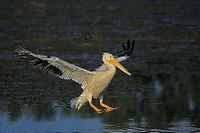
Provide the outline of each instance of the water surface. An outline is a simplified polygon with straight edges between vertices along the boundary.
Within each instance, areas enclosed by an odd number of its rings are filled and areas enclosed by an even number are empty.
[[[199,36],[200,20],[199,16],[200,12],[199,8],[200,4],[198,1],[165,1],[161,2],[155,1],[108,1],[104,2],[92,1],[59,1],[51,2],[34,0],[32,1],[16,2],[2,1],[0,4],[0,17],[1,15],[0,27],[0,132],[187,132],[200,131],[200,75],[199,71],[200,65],[200,55]],[[92,70],[102,64],[101,60],[102,52],[107,51],[112,53],[116,52],[127,39],[136,39],[136,44],[133,58],[121,63],[134,75],[130,77],[119,71],[118,71],[112,82],[105,92],[104,97],[106,103],[113,106],[118,106],[117,110],[109,113],[97,114],[86,104],[79,112],[70,108],[70,99],[79,96],[82,91],[79,85],[70,81],[59,79],[34,68],[28,62],[20,60],[13,51],[17,47],[13,42],[22,42],[24,47],[36,53],[56,56],[82,67]],[[98,106],[98,99],[94,102]]]

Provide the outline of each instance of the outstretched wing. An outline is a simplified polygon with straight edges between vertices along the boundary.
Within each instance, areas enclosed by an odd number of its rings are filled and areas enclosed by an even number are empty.
[[[118,62],[124,61],[125,60],[129,58],[132,54],[134,48],[135,40],[132,41],[132,43],[130,43],[130,40],[128,40],[126,45],[125,46],[124,42],[122,46],[123,50],[121,50],[115,53],[116,58]]]
[[[87,85],[89,81],[95,73],[96,72],[92,72],[79,67],[72,64],[56,57],[51,56],[47,56],[38,54],[35,54],[21,47],[20,47],[16,49],[16,52],[24,59],[28,59],[32,64],[45,71],[63,79],[72,80],[82,85],[83,90]]]

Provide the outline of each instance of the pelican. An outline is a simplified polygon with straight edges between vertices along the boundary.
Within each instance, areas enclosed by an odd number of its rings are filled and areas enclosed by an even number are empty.
[[[126,74],[130,76],[131,76],[131,73],[118,62],[120,62],[125,60],[129,58],[131,55],[134,47],[135,41],[132,41],[132,43],[128,40],[126,46],[124,43],[122,46],[122,50],[117,52],[115,56],[107,52],[104,52],[102,58],[103,63],[100,67],[93,71],[90,71],[75,65],[63,60],[56,57],[51,56],[47,56],[39,54],[35,54],[27,50],[22,47],[17,47],[16,52],[20,57],[24,59],[28,59],[31,63],[39,68],[56,76],[62,79],[71,80],[72,80],[80,84],[83,91],[81,95],[71,100],[71,107],[79,110],[86,102],[89,102],[90,107],[95,111],[98,113],[107,112],[114,111],[112,110],[118,109],[117,108],[109,106],[103,102],[103,93],[105,89],[109,84],[114,76],[116,72],[116,67]],[[94,97],[94,99],[95,99],[99,98],[100,102],[100,105],[105,109],[100,109],[95,106],[92,101]]]

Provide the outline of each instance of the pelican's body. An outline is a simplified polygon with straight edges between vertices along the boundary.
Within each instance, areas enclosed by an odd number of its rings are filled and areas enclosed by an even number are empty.
[[[78,97],[71,100],[71,106],[78,109],[86,102],[88,101],[91,102],[92,100],[92,98],[98,98],[103,99],[103,92],[109,84],[114,76],[116,72],[116,67],[113,65],[103,64],[100,68],[95,71],[94,71],[88,74],[91,74],[91,78],[90,76],[88,79],[89,82],[85,82],[88,84],[84,86],[83,87],[83,93]]]
[[[36,54],[33,53],[22,48],[17,48],[16,52],[23,57],[27,58],[28,57],[32,63],[40,68],[57,76],[63,79],[67,79],[68,80],[70,79],[80,84],[83,90],[83,93],[78,97],[71,100],[71,107],[75,108],[80,109],[81,106],[88,101],[90,106],[98,113],[102,112],[102,110],[93,105],[92,100],[94,98],[100,98],[100,105],[105,108],[106,113],[107,112],[116,109],[109,106],[103,103],[103,92],[105,89],[109,84],[114,76],[116,72],[116,67],[117,67],[125,73],[129,75],[131,75],[119,62],[124,60],[128,58],[128,56],[127,55],[122,57],[116,58],[111,54],[109,53],[104,53],[102,58],[103,62],[102,66],[96,69],[96,71],[91,71],[81,68],[63,60],[56,57],[52,57]],[[132,50],[128,52],[130,53]]]
[[[109,84],[114,76],[116,72],[116,67],[114,66],[107,66],[107,70],[103,71],[96,71],[93,78],[92,77],[91,81],[87,87],[85,89],[87,94],[87,91],[92,94],[92,95],[94,98],[98,98],[100,95],[101,97],[101,95],[104,90]]]

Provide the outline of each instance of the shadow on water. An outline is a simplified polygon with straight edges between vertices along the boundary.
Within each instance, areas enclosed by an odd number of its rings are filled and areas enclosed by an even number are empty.
[[[200,100],[199,96],[200,92],[200,75],[199,70],[200,66],[199,25],[199,3],[194,1],[167,1],[161,2],[145,1],[110,1],[106,2],[90,1],[85,2],[79,1],[61,1],[55,2],[37,1],[18,2],[9,2],[5,1],[0,4],[0,13],[1,17],[0,28],[0,124],[0,132],[71,132],[75,131],[80,132],[113,132],[117,131],[126,132],[157,132],[186,132],[199,131],[200,123]],[[128,39],[136,39],[136,45],[134,53],[134,57],[122,63],[134,76],[129,77],[119,71],[106,91],[104,95],[106,103],[113,106],[118,106],[117,110],[111,113],[97,114],[86,105],[79,112],[70,108],[70,99],[76,97],[81,94],[81,89],[79,85],[70,81],[65,81],[44,73],[32,67],[26,61],[22,61],[17,58],[13,52],[14,46],[12,43],[17,40],[23,42],[24,47],[36,53],[56,56],[75,64],[91,70],[101,65],[101,55],[103,51],[115,52],[119,48],[118,44],[122,43]]]

